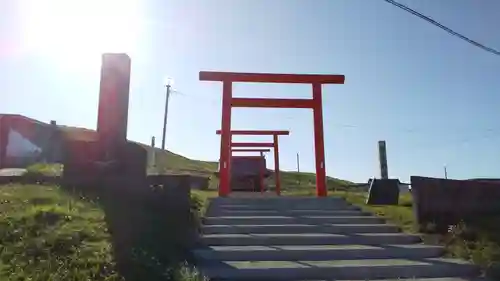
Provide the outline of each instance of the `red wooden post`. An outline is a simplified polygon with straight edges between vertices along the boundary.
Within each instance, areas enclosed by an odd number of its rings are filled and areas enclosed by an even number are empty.
[[[275,172],[275,176],[276,190],[276,194],[279,195],[281,194],[280,174],[279,165],[279,150],[278,139],[278,135],[274,135],[273,137],[274,145],[274,152]]]
[[[313,92],[313,98],[315,103],[315,107],[313,108],[314,128],[315,157],[316,161],[316,175],[317,197],[323,197],[327,196],[326,181],[325,163],[324,140],[323,124],[322,107],[322,99],[321,84],[312,84]]]
[[[219,179],[219,196],[227,196],[230,192],[230,167],[231,133],[231,111],[232,87],[232,83],[224,80],[223,85],[222,114],[221,129],[222,127],[221,138],[220,158]]]

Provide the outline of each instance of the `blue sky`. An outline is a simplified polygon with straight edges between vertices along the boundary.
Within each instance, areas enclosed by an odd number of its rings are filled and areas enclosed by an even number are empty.
[[[364,181],[378,173],[377,140],[387,140],[389,175],[407,181],[410,175],[442,176],[445,163],[452,178],[500,177],[500,110],[500,57],[481,50],[381,0],[273,0],[182,0],[160,1],[109,0],[67,1],[64,6],[56,0],[4,0],[0,5],[0,112],[19,113],[44,121],[55,120],[60,124],[96,128],[100,51],[127,51],[132,59],[132,70],[128,138],[146,143],[155,135],[160,143],[164,102],[164,81],[167,76],[173,77],[178,94],[173,95],[170,104],[167,146],[172,151],[194,159],[217,160],[219,152],[219,138],[214,131],[220,127],[221,87],[219,83],[198,81],[198,71],[206,70],[253,72],[345,74],[346,85],[331,85],[323,87],[326,166],[328,175],[355,181]],[[281,138],[281,167],[286,170],[296,169],[295,156],[299,152],[302,171],[314,171],[312,111],[300,109],[234,109],[232,125],[233,129],[289,129],[292,135]],[[500,2],[464,0],[445,1],[425,0],[398,0],[403,3],[484,44],[500,49],[500,38],[498,34]],[[257,97],[311,97],[311,88],[305,85],[236,84],[233,91],[236,96]],[[247,140],[264,141],[263,137],[246,137]],[[268,157],[268,166],[273,167],[272,157]],[[100,18],[94,15],[101,10]]]

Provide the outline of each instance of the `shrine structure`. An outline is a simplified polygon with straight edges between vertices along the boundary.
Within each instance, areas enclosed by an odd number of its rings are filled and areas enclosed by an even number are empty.
[[[341,75],[291,74],[249,73],[221,72],[202,71],[199,74],[199,81],[213,81],[222,82],[223,86],[222,101],[221,135],[220,156],[220,174],[219,195],[224,196],[228,195],[230,190],[230,167],[231,145],[231,112],[233,107],[262,108],[306,108],[313,109],[314,131],[314,139],[316,166],[316,190],[317,196],[322,197],[327,196],[324,145],[323,119],[322,106],[322,84],[344,84],[345,76]],[[312,98],[308,99],[257,98],[253,98],[233,97],[232,90],[232,85],[236,82],[263,83],[277,83],[312,84]]]

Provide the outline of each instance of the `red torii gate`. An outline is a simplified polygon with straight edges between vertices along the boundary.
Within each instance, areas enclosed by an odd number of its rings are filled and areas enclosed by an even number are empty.
[[[281,192],[280,178],[279,165],[279,152],[278,137],[281,135],[288,135],[291,133],[289,131],[281,130],[282,131],[276,130],[231,130],[230,133],[230,138],[233,135],[268,135],[273,136],[273,143],[264,143],[244,142],[236,143],[231,141],[230,145],[231,147],[231,151],[234,151],[233,147],[270,147],[274,148],[275,177],[276,185],[276,192],[279,196]],[[225,188],[220,183],[219,191],[219,195],[223,196],[227,195],[230,191],[229,183]],[[216,133],[221,135],[221,130],[217,130]],[[229,163],[229,167],[228,171],[230,171],[230,161]]]
[[[229,161],[231,152],[231,112],[233,107],[272,108],[308,108],[313,109],[314,129],[314,138],[316,165],[316,180],[317,196],[327,196],[326,181],[323,122],[322,105],[322,84],[344,84],[345,79],[345,75],[283,74],[256,73],[213,72],[209,71],[201,71],[199,74],[199,81],[218,81],[223,83],[222,112],[222,130],[220,156],[220,194],[228,191],[230,182],[230,165]],[[291,83],[312,84],[312,99],[287,99],[265,98],[235,98],[232,94],[232,82],[282,83]]]

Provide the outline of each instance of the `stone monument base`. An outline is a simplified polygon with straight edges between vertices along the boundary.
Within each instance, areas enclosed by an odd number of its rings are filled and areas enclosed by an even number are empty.
[[[399,179],[373,179],[370,184],[368,197],[366,203],[368,205],[398,205],[399,201]]]

